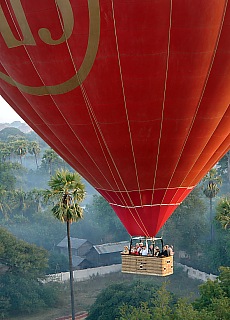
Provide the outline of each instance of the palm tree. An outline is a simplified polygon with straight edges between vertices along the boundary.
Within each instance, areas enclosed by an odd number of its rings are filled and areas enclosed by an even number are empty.
[[[223,228],[226,229],[230,228],[230,196],[226,196],[226,197],[221,198],[217,205],[216,210],[217,211],[216,220],[220,222]]]
[[[227,173],[228,181],[227,179],[228,183],[228,186],[230,186],[230,150],[229,150],[226,155],[227,157]]]
[[[208,199],[209,197],[210,211],[210,227],[211,225],[210,234],[210,240],[212,243],[213,239],[213,198],[216,197],[220,190],[219,187],[222,183],[222,179],[221,177],[217,175],[217,170],[214,168],[212,168],[203,179],[203,192]]]
[[[11,151],[8,144],[6,143],[0,142],[0,161],[2,162],[6,162],[7,160],[10,161]]]
[[[62,222],[66,222],[67,230],[68,247],[69,261],[70,283],[71,297],[72,320],[76,319],[75,318],[74,296],[73,285],[73,274],[72,257],[72,253],[70,235],[70,224],[81,219],[83,215],[83,211],[80,205],[85,196],[85,187],[81,180],[80,176],[77,172],[72,173],[66,170],[58,170],[51,178],[48,183],[51,190],[46,190],[44,196],[45,200],[51,199],[50,200],[54,201],[54,205],[52,211],[55,217]]]
[[[28,206],[29,208],[33,208],[33,212],[34,210],[37,214],[40,210],[41,211],[42,206],[43,194],[43,190],[38,189],[34,188],[26,193],[26,198],[28,202]]]
[[[38,161],[37,157],[39,154],[41,150],[39,145],[38,142],[34,141],[33,141],[29,143],[28,150],[29,153],[35,156],[35,160],[37,168],[38,170]]]
[[[11,212],[11,208],[8,203],[7,198],[7,192],[1,185],[0,188],[0,213],[2,213],[6,220],[8,217],[8,213]]]
[[[27,148],[28,142],[25,140],[23,139],[19,139],[13,142],[14,149],[14,153],[18,156],[19,156],[21,165],[22,165],[22,157],[26,155],[27,153]]]
[[[10,194],[12,198],[12,208],[17,211],[23,216],[25,211],[27,208],[28,203],[27,202],[26,196],[26,192],[21,189],[16,189],[9,192],[9,196]]]
[[[49,170],[50,177],[52,174],[52,164],[59,159],[58,155],[56,154],[54,150],[50,149],[46,150],[45,151],[42,158],[42,163],[43,163],[48,166]]]

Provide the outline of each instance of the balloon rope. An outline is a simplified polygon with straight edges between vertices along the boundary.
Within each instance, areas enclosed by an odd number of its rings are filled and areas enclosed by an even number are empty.
[[[48,143],[50,147],[54,149],[57,153],[61,153],[58,147],[52,143],[49,138],[49,134],[44,135],[44,133],[29,120],[23,111],[17,106],[15,101],[13,100],[4,92],[4,98],[13,108],[13,104],[16,111],[28,124],[42,139]],[[48,126],[47,127],[47,128],[52,135],[55,135],[55,139],[56,137],[62,145],[65,152],[62,154],[62,158],[74,168],[77,162],[85,169],[83,165],[75,158],[73,154],[69,152],[69,151],[66,147],[62,142]],[[36,115],[45,123],[45,122],[35,110],[33,110]],[[30,105],[31,109],[33,109],[28,100],[22,95],[26,102]],[[90,177],[97,182],[93,176]],[[65,155],[68,154],[68,158],[67,155]]]
[[[229,150],[230,134],[228,135],[227,135],[224,141],[219,145],[218,149],[214,151],[211,157],[211,158],[208,159],[203,166],[203,170],[204,170],[205,167],[205,172],[203,171],[203,174],[200,172],[195,176],[192,182],[192,184],[194,184],[196,185],[208,171],[210,169],[215,165],[217,161],[221,159],[221,157],[225,155]],[[222,152],[221,153],[221,154],[217,152],[221,147]],[[202,156],[203,152],[205,153],[205,148],[204,148],[200,156]],[[196,161],[197,162],[199,161],[199,157]],[[215,157],[212,156],[215,155]]]
[[[136,219],[131,210],[127,205],[127,202],[123,194],[122,189],[121,191],[118,183],[115,177],[112,169],[107,157],[101,141],[102,140],[107,152],[108,152],[109,156],[118,175],[120,180],[124,187],[126,189],[123,181],[115,162],[107,144],[96,117],[86,91],[83,84],[79,87],[81,87],[82,92],[88,111],[94,130],[103,154],[108,167],[110,171],[117,188],[116,192],[119,191],[119,196],[117,193],[117,195],[121,202],[125,203],[128,209],[133,217],[135,221],[139,226],[143,233],[145,233],[142,226],[139,223]],[[131,201],[132,201],[129,195],[127,189],[126,191],[130,200]],[[115,191],[113,187],[110,185],[111,186],[111,190]],[[96,188],[99,189],[104,190],[106,189],[100,188]],[[110,198],[112,198],[111,194],[109,194]]]
[[[90,109],[91,104],[82,81],[80,78],[77,68],[75,64],[71,50],[67,38],[66,40],[66,45],[72,62],[75,72],[75,73],[77,76],[78,81],[80,85],[80,89],[90,118],[96,135],[99,143],[100,145],[101,146],[101,143],[97,133]],[[89,158],[93,161],[95,165],[106,181],[108,185],[112,188],[112,186],[108,179],[106,177],[98,166],[94,159],[91,156],[88,152],[83,143],[80,139],[72,129],[71,127],[70,127],[77,139],[84,149],[87,154],[88,154]],[[62,22],[62,20],[57,6],[57,10],[61,26],[63,30],[63,32],[65,32],[64,29]],[[100,183],[97,180],[97,185],[99,185],[101,187]],[[105,156],[105,153],[104,156],[106,160],[107,160]],[[88,170],[87,170],[90,175],[91,175]],[[67,123],[68,123],[66,119],[65,119]],[[103,152],[102,146],[101,148]]]
[[[69,151],[63,143],[50,128],[47,124],[46,120],[34,109],[26,95],[18,88],[18,90],[21,94],[22,96],[36,115],[46,124],[48,129],[59,141],[65,151],[65,154],[70,154],[75,160],[76,161],[77,160],[73,154]],[[21,115],[23,115],[23,118],[30,122],[31,127],[37,132],[41,135],[42,135],[44,140],[48,142],[56,151],[59,151],[59,147],[58,149],[56,145],[55,147],[53,144],[38,128],[34,127],[34,125],[20,108],[18,107],[16,102],[10,98],[5,94],[15,106],[17,110],[17,107],[20,111]],[[22,38],[17,26],[17,25],[14,20],[13,16],[9,7],[8,3],[5,1],[6,5],[12,21],[14,25],[15,29],[20,40],[22,40]],[[44,85],[46,85],[45,84],[37,70],[30,56],[28,51],[25,46],[26,45],[23,45],[26,53],[32,64],[39,78]],[[9,75],[5,67],[1,64],[8,75]],[[82,164],[80,166],[84,167]],[[94,177],[91,178],[94,179]]]
[[[98,126],[98,132],[99,130],[99,125],[97,125],[97,121],[95,120],[96,118],[93,112],[90,100],[88,96],[82,80],[83,79],[81,79],[74,61],[73,56],[68,42],[66,39],[66,43],[71,60],[80,86],[79,86],[88,112],[94,131],[103,154],[111,173],[116,184],[116,181],[112,171],[109,165],[107,158],[103,149],[99,135],[96,129],[97,129]],[[113,188],[111,184],[107,178],[105,177],[103,173],[97,165],[94,159],[92,159],[90,155],[91,154],[88,154],[89,156],[93,161],[100,172],[112,190]],[[97,184],[101,187],[96,187],[102,189],[102,186],[97,181]],[[60,14],[59,13],[60,24],[62,25]],[[79,137],[76,136],[76,133],[74,133],[77,138],[81,144]],[[87,153],[88,153],[86,149],[82,142],[82,145]],[[64,33],[64,28],[63,31]]]
[[[53,96],[49,94],[48,90],[47,89],[47,94],[53,102],[59,112],[70,129],[80,144],[91,160],[97,168],[98,170],[110,186],[109,182],[94,160],[90,155],[84,145],[77,136],[76,134],[59,108]],[[58,137],[55,132],[52,131],[48,125],[48,124],[45,118],[41,117],[33,107],[28,99],[20,90],[19,87],[18,89],[24,97],[34,111],[42,120],[48,127],[49,129],[55,136],[60,142],[61,146],[62,144],[65,150],[66,149],[79,164],[83,167],[85,171],[88,171],[86,167],[81,163],[79,162],[72,152],[69,151],[63,143]],[[25,45],[23,45],[24,48],[30,60],[33,67],[44,86],[46,86],[34,63],[33,62]],[[20,39],[22,40],[22,38],[20,34],[18,29],[11,12],[9,6],[6,1],[6,5],[16,30]],[[61,27],[62,27],[63,33],[65,36],[65,32],[59,10],[58,9],[56,2],[55,2],[58,15]],[[66,43],[68,50],[69,48],[68,43],[66,39]],[[88,173],[95,181],[95,178],[88,172]],[[73,61],[72,55],[71,54],[69,49],[69,51],[72,61]],[[75,72],[76,70],[77,73],[76,68],[74,64]],[[57,147],[56,150],[60,150]],[[98,182],[96,183],[101,186]]]
[[[137,166],[136,161],[134,149],[132,135],[130,125],[129,116],[127,106],[126,96],[125,92],[124,83],[123,77],[121,64],[119,47],[118,42],[117,30],[115,16],[114,8],[114,4],[113,0],[111,0],[112,10],[112,14],[114,25],[114,33],[116,42],[116,46],[118,63],[119,68],[121,85],[123,98],[124,102],[124,106],[125,112],[128,128],[130,142],[135,170],[136,177],[138,189],[139,191],[140,202],[142,205],[142,200],[141,196],[139,179],[138,174]]]
[[[59,110],[63,117],[66,122],[77,139],[89,157],[95,165],[108,184],[112,187],[110,183],[106,177],[98,166],[94,159],[92,158],[90,154],[85,147],[83,143],[69,124],[67,120],[64,116],[60,110]],[[79,76],[77,68],[75,64],[73,56],[68,42],[67,37],[65,37],[65,40],[69,55],[72,62],[73,67],[76,75],[77,75],[78,81],[79,82],[82,94],[87,108],[87,104],[85,100],[84,92],[84,88],[81,80]],[[61,17],[58,8],[57,3],[56,5],[57,11],[61,27],[63,31],[63,32],[65,36],[65,32]],[[87,170],[90,175],[91,175],[88,170]],[[100,185],[100,183],[96,182]]]
[[[115,168],[123,184],[124,185],[111,153],[107,145],[103,135],[100,128],[99,124],[93,111],[93,109],[85,88],[84,85],[81,80],[79,74],[75,65],[73,57],[67,40],[66,38],[66,44],[68,48],[69,54],[71,58],[73,66],[74,66],[75,72],[78,78],[79,84],[80,82],[80,87],[82,94],[84,100],[89,114],[89,116],[95,132],[95,134],[100,145],[105,159],[119,191],[119,186],[116,180],[105,153],[97,132],[98,131],[100,135],[109,154]],[[59,13],[59,17],[60,21],[64,33],[64,27],[63,29],[61,18]],[[113,189],[109,181],[106,182],[110,185],[111,189]],[[122,197],[125,203],[125,200],[122,193],[121,194]],[[140,225],[139,227],[143,232],[143,227],[142,229]],[[74,133],[76,137],[77,137],[75,133]]]
[[[124,105],[125,111],[128,127],[130,142],[135,170],[140,200],[141,206],[142,204],[142,200],[141,196],[139,180],[137,167],[134,149],[132,138],[132,135],[130,125],[128,112],[124,84],[123,78],[122,71],[120,56],[117,32],[115,15],[114,6],[114,2],[115,1],[111,0],[112,12],[113,21],[114,25],[114,32],[116,43],[117,54],[120,76],[122,91],[124,101]],[[142,232],[144,227],[144,233],[148,236],[149,236],[148,232],[136,208],[135,209],[136,213],[141,222],[143,226],[143,228],[141,228]],[[133,203],[128,191],[123,181],[122,179],[122,181],[123,185],[126,191],[131,203]],[[130,212],[134,219],[135,219],[132,212]]]
[[[198,112],[200,108],[201,104],[205,91],[207,85],[212,69],[216,55],[218,46],[222,31],[227,10],[228,0],[225,2],[225,6],[224,8],[220,27],[216,41],[211,63],[210,64],[208,72],[206,78],[201,95],[197,106],[196,111],[191,122],[190,128],[189,129],[179,156],[172,175],[169,181],[168,186],[169,187],[172,180],[176,172],[176,170],[182,157],[185,148],[188,140],[196,119]],[[203,149],[199,154],[197,159],[192,163],[194,164],[190,166],[190,170],[186,175],[180,185],[181,186],[182,186],[187,177],[190,173],[192,171],[193,167],[198,160],[201,154],[204,150],[206,146],[209,142],[207,141]],[[162,202],[165,199],[163,198]]]
[[[81,83],[80,87],[82,94],[84,100],[88,111],[89,116],[97,138],[98,142],[100,146],[105,159],[107,163],[109,169],[117,186],[117,187],[119,191],[119,187],[112,170],[110,166],[104,150],[100,139],[98,133],[99,132],[102,139],[108,151],[113,162],[114,163],[115,163],[110,152],[108,147],[105,142],[105,140],[101,131],[97,120],[92,108],[92,106],[83,83],[80,78],[79,74],[75,65],[73,57],[67,40],[66,41],[66,42],[69,52],[75,71],[76,74],[78,78],[79,83]],[[106,179],[112,190],[113,188],[109,181]],[[110,194],[110,198],[112,198],[113,200],[113,198]],[[119,194],[118,196],[117,194],[118,198],[120,198]],[[60,19],[60,24],[61,22],[61,17]],[[123,199],[124,201],[124,198],[122,194]]]
[[[170,48],[171,38],[172,18],[172,0],[170,0],[170,5],[169,20],[168,39],[167,52],[166,69],[165,76],[164,89],[162,106],[161,119],[160,128],[160,132],[158,142],[158,147],[156,159],[156,164],[154,176],[153,180],[152,195],[151,203],[153,203],[154,193],[157,172],[159,160],[160,150],[162,135],[163,126],[164,116],[165,105],[167,86],[168,74],[169,64]]]
[[[140,224],[137,220],[135,216],[133,216],[133,214],[130,208],[128,208],[126,200],[123,195],[123,194],[120,189],[119,186],[118,182],[117,182],[112,169],[110,165],[104,150],[101,140],[103,141],[105,148],[109,155],[114,167],[125,190],[129,198],[131,203],[133,203],[131,198],[126,188],[122,178],[117,167],[112,155],[107,144],[98,122],[90,101],[83,83],[80,80],[81,80],[78,73],[77,76],[79,77],[79,83],[81,83],[80,88],[87,108],[91,122],[95,132],[95,134],[97,138],[103,154],[115,183],[117,187],[117,190],[120,191],[120,194],[123,199],[123,201],[133,217],[133,218],[138,225],[142,232],[148,235],[148,233],[144,225],[142,227]],[[111,188],[111,189],[115,191],[113,187],[110,184]],[[139,218],[141,223],[143,224],[143,223],[140,217]],[[138,217],[139,215],[137,211],[135,207],[136,212],[137,212]],[[77,74],[77,70],[75,68],[76,72]]]

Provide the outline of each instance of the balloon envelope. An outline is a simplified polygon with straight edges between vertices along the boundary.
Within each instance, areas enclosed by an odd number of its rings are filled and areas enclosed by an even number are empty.
[[[123,223],[130,235],[155,236],[171,214],[214,164],[229,150],[230,142],[229,102],[230,98],[230,3],[220,0],[195,0],[189,1],[151,0],[116,1],[106,0],[65,0],[49,1],[45,0],[13,1],[1,1],[0,14],[1,33],[0,42],[1,53],[0,82],[2,96],[34,130],[107,199]]]

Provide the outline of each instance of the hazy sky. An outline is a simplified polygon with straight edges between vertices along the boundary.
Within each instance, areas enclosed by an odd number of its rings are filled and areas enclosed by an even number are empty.
[[[0,96],[0,123],[10,123],[14,121],[18,121],[24,122],[24,120],[20,118],[18,114],[6,103],[4,99]]]

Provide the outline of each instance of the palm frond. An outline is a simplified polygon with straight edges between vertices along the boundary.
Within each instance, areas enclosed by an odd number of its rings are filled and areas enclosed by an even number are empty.
[[[50,189],[44,191],[44,199],[48,201],[51,200],[54,202],[54,206],[52,209],[54,216],[58,219],[63,222],[65,221],[72,222],[76,221],[82,218],[83,214],[83,210],[80,206],[80,204],[83,200],[85,196],[85,189],[84,185],[81,181],[81,177],[75,172],[73,173],[66,170],[58,170],[54,176],[52,176],[49,182]]]

